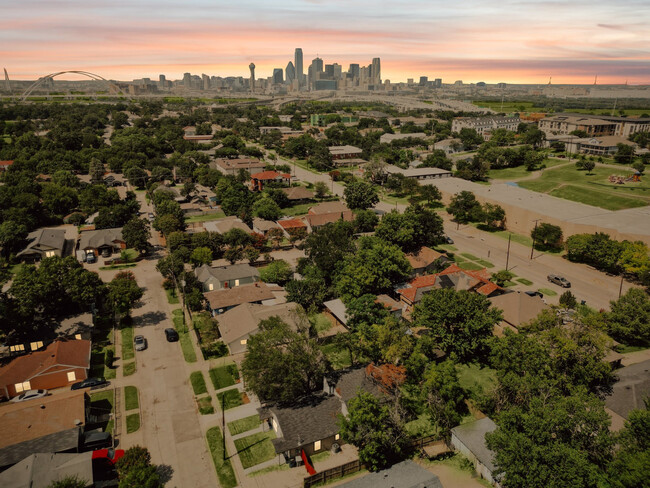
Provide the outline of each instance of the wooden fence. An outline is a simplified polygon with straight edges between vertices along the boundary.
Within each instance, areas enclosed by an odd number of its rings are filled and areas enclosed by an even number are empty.
[[[328,482],[328,481],[343,477],[356,472],[360,471],[363,467],[360,461],[358,459],[333,468],[332,468],[319,472],[314,475],[304,478],[303,488],[310,488],[315,485]]]

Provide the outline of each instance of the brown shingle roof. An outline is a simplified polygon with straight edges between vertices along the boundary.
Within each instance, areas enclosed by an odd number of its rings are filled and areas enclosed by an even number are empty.
[[[445,255],[438,252],[428,247],[424,246],[415,254],[411,253],[406,255],[406,257],[409,262],[414,269],[424,268],[430,265],[443,256]]]
[[[349,211],[349,209],[345,203],[338,201],[333,201],[331,202],[323,202],[308,209],[308,214],[312,215],[325,214],[335,212],[339,213],[342,212]]]
[[[270,288],[265,283],[261,282],[249,285],[243,285],[235,288],[222,290],[211,291],[203,294],[210,305],[211,309],[216,310],[230,307],[247,303],[251,303],[276,298]]]
[[[515,327],[519,327],[522,324],[529,322],[536,317],[545,309],[550,308],[538,297],[532,297],[522,292],[512,292],[490,298],[493,307],[500,308],[503,312],[504,321]]]
[[[314,196],[314,192],[311,191],[302,186],[296,186],[298,187],[284,188],[282,190],[287,196],[288,200],[301,200],[312,199]]]
[[[24,356],[17,357],[8,364],[0,368],[0,386],[8,385],[27,381],[36,376],[57,365],[63,365],[84,368],[89,368],[89,362],[91,346],[91,342],[87,340],[70,340],[68,341],[56,341],[51,344],[44,350],[36,351]]]
[[[305,217],[311,227],[319,227],[325,225],[329,223],[334,223],[339,220],[343,220],[351,223],[354,219],[353,211],[349,210],[340,212],[334,212],[322,214],[309,214]]]
[[[278,316],[295,330],[297,327],[295,319],[295,315],[298,304],[292,302],[275,305],[262,305],[250,303],[243,304],[228,311],[218,317],[219,329],[223,341],[228,344],[242,337],[255,333],[258,329],[259,322],[273,316]]]

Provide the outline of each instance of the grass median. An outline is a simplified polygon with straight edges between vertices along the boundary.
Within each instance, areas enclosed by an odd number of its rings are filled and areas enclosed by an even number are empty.
[[[190,381],[195,395],[199,395],[207,393],[207,386],[205,380],[201,371],[196,371],[190,374]]]
[[[226,450],[225,450],[222,432],[219,427],[213,427],[207,431],[206,438],[221,488],[234,488],[237,484],[237,480]]]
[[[139,397],[137,388],[134,386],[126,386],[124,388],[125,404],[125,408],[127,411],[137,409],[139,408]]]
[[[188,329],[184,322],[183,311],[181,309],[172,310],[174,327],[179,336],[179,340],[185,361],[189,363],[193,363],[197,361],[196,353],[194,349]]]

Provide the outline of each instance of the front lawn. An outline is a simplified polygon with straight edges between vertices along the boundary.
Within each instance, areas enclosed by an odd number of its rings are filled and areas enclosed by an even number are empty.
[[[125,408],[127,411],[139,408],[139,397],[137,387],[133,386],[126,386],[124,388],[125,404]]]
[[[131,362],[123,364],[123,376],[129,376],[134,374],[136,370],[136,363],[134,362]]]
[[[213,427],[207,431],[206,438],[218,478],[220,486],[223,488],[234,488],[238,483],[227,452],[224,452],[224,447],[223,436],[219,427]]]
[[[557,292],[548,288],[539,288],[538,291],[547,296],[557,296]]]
[[[276,437],[274,430],[258,433],[234,441],[238,453],[244,469],[260,464],[275,457],[275,450],[271,440]]]
[[[214,414],[215,410],[212,404],[212,398],[209,396],[205,397],[199,398],[196,399],[199,411],[201,415]]]
[[[243,404],[242,394],[237,388],[233,388],[217,394],[218,406],[224,410],[228,410],[239,406]]]
[[[126,427],[127,433],[132,433],[137,431],[140,427],[140,417],[139,413],[134,413],[136,414],[131,414],[126,416]]]
[[[190,376],[190,381],[195,395],[199,395],[207,393],[207,386],[204,379],[203,375],[201,371],[194,371]]]
[[[533,282],[527,279],[523,278],[518,278],[514,280],[526,286],[529,286],[533,284]]]
[[[238,370],[236,364],[232,364],[220,367],[209,370],[210,377],[215,389],[218,390],[236,384],[239,377]]]
[[[256,428],[261,425],[261,421],[259,415],[253,415],[248,417],[247,417],[230,422],[227,424],[229,431],[232,436],[243,433]]]

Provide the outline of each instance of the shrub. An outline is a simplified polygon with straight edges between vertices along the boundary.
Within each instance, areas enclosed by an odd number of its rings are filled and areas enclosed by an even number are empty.
[[[111,349],[107,349],[105,352],[105,363],[106,367],[111,368],[113,367],[114,357],[114,351]]]

